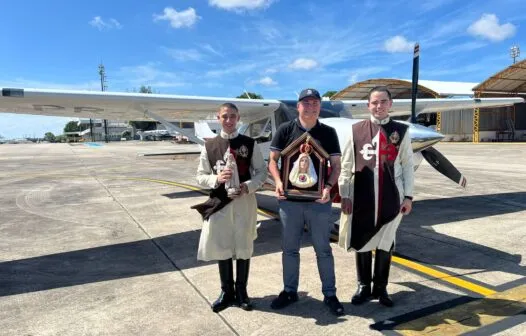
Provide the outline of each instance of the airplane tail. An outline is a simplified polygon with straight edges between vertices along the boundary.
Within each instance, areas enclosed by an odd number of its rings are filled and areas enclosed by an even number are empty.
[[[146,115],[147,114],[153,119],[161,123],[166,129],[167,130],[172,133],[179,133],[185,136],[191,141],[197,144],[202,145],[205,143],[204,138],[197,136],[190,131],[190,130],[179,127],[175,125],[158,115],[150,111],[146,111]]]
[[[194,122],[194,124],[195,136],[196,136],[202,139],[212,138],[216,136],[216,135],[210,128],[207,122],[203,120],[199,120],[201,121]]]

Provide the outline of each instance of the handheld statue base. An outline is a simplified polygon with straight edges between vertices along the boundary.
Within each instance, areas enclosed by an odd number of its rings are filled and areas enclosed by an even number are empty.
[[[292,189],[287,190],[283,193],[285,197],[290,200],[309,200],[313,201],[321,198],[320,193],[316,191],[303,191]]]
[[[227,196],[230,197],[236,196],[240,194],[241,193],[241,189],[239,188],[234,188],[232,187],[227,189]]]

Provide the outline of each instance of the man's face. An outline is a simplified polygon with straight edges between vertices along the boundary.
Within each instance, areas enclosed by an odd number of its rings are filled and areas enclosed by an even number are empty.
[[[319,100],[313,97],[308,97],[298,102],[297,107],[301,118],[307,121],[317,120],[320,113],[321,105]]]
[[[239,113],[234,109],[226,107],[222,107],[220,111],[218,112],[217,117],[222,127],[223,131],[229,134],[234,132],[237,128],[237,124],[240,118]]]
[[[381,120],[387,117],[392,105],[392,100],[390,100],[388,94],[385,92],[378,92],[376,91],[371,94],[370,99],[368,103],[368,109],[373,116],[377,119]]]

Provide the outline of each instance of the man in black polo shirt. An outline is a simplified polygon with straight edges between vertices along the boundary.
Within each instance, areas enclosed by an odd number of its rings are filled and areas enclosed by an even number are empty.
[[[340,170],[340,162],[341,152],[336,132],[332,127],[322,124],[318,121],[321,105],[321,98],[319,92],[313,89],[306,89],[301,92],[297,105],[299,115],[297,119],[283,124],[279,127],[270,147],[269,170],[273,177],[276,185],[275,193],[279,203],[279,209],[282,226],[282,257],[284,289],[271,304],[272,309],[281,309],[298,300],[297,289],[298,291],[300,261],[299,252],[303,230],[306,223],[309,230],[317,257],[318,269],[322,285],[322,292],[324,296],[324,302],[329,308],[333,314],[342,315],[344,310],[336,295],[334,261],[330,244],[330,236],[332,225],[329,221],[332,205],[330,198],[330,192],[331,186],[337,183]],[[280,152],[306,132],[330,155],[331,175],[326,177],[326,181],[321,198],[314,201],[298,201],[291,199],[286,199],[278,163]],[[316,160],[315,155],[311,155],[311,160]],[[315,166],[319,162],[313,162]],[[316,188],[317,184],[311,187]]]

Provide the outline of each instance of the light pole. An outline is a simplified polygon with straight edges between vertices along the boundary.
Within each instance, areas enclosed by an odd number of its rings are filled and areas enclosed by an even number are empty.
[[[105,68],[103,64],[101,63],[99,66],[99,72],[101,84],[101,91],[105,91],[105,90],[107,87],[105,83],[106,83],[106,77]],[[105,119],[103,120],[104,124],[105,142],[108,143],[108,133],[107,120]]]
[[[517,59],[520,55],[520,48],[517,46],[515,45],[510,48],[510,55],[513,59],[513,64],[517,63],[516,62],[516,57]]]

